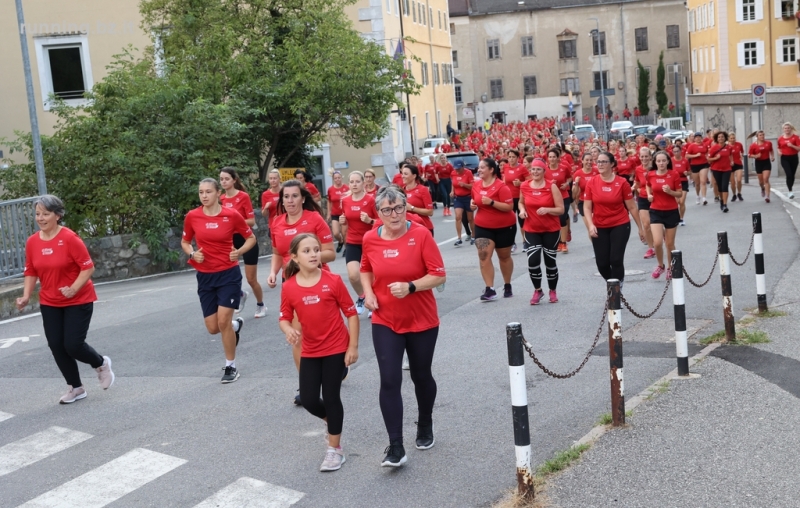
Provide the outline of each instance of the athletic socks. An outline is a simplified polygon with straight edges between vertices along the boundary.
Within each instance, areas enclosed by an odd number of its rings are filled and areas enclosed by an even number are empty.
[[[226,358],[226,367],[231,367],[235,368],[235,359],[233,360],[227,360]]]
[[[232,325],[234,332],[238,332],[240,326],[238,320],[233,320],[232,323]]]

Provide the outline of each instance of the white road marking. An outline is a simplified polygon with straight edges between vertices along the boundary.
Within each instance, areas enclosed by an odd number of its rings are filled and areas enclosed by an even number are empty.
[[[287,508],[299,501],[304,495],[304,493],[285,488],[247,477],[243,477],[224,488],[194,507],[195,508],[237,508],[241,507],[254,508]]]
[[[41,316],[41,312],[37,312],[35,313],[29,314],[1,321],[0,320],[0,325],[14,322],[34,317]]]
[[[0,413],[0,422],[11,418],[15,415],[12,414],[1,412]]]
[[[445,240],[441,242],[437,243],[437,246],[440,246],[450,242],[452,242],[458,239],[458,237],[452,237],[452,238]]]
[[[20,506],[19,508],[101,508],[115,501],[187,462],[186,460],[140,448],[137,448],[118,458],[80,476]]]
[[[53,426],[46,430],[0,447],[0,476],[8,474],[80,443],[91,438],[92,435],[60,427]]]
[[[17,342],[29,342],[29,336],[25,336],[23,337],[18,337],[6,339],[0,339],[0,349],[8,348],[12,345]]]

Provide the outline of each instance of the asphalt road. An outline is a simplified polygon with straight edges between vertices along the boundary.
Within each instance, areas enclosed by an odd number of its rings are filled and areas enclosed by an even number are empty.
[[[559,303],[530,307],[531,286],[523,253],[515,254],[514,298],[484,304],[477,300],[482,288],[474,246],[453,247],[454,225],[437,211],[435,224],[449,278],[444,293],[436,293],[442,322],[433,369],[440,390],[435,408],[436,446],[424,452],[413,448],[416,414],[410,378],[404,383],[406,445],[410,462],[398,471],[379,467],[387,440],[378,405],[378,374],[366,314],[362,319],[360,359],[342,388],[345,416],[343,444],[348,460],[338,473],[318,472],[325,450],[320,422],[291,402],[298,383],[289,347],[277,326],[278,290],[265,290],[268,318],[254,320],[252,296],[243,314],[246,321],[237,358],[242,379],[231,385],[219,384],[224,359],[219,339],[206,334],[192,272],[100,285],[88,342],[112,359],[117,381],[107,393],[100,390],[88,365],[81,368],[89,397],[68,407],[56,403],[65,386],[46,346],[40,317],[0,323],[0,339],[23,338],[0,345],[0,506],[82,506],[198,506],[256,506],[337,507],[341,506],[426,507],[489,506],[516,483],[505,338],[505,323],[518,320],[540,359],[554,371],[569,371],[580,363],[595,336],[604,306],[605,285],[597,272],[582,222],[577,223],[568,255],[559,255]],[[800,249],[797,231],[780,203],[764,204],[753,185],[745,189],[745,203],[731,203],[731,213],[723,215],[717,207],[688,205],[687,226],[679,229],[677,247],[684,250],[684,262],[694,279],[705,279],[712,267],[718,230],[727,230],[733,255],[744,259],[750,240],[751,211],[763,212],[768,287],[772,289]],[[537,465],[584,435],[610,406],[607,357],[594,355],[578,375],[568,380],[549,379],[530,362],[527,371],[534,461]],[[623,335],[632,354],[625,358],[626,394],[634,395],[675,367],[670,294],[653,319],[641,322],[623,311]],[[655,261],[641,259],[645,249],[634,239],[629,243],[626,268],[637,273],[628,276],[623,293],[638,312],[650,312],[661,295],[666,280],[649,278]],[[719,278],[716,272],[704,289],[687,286],[687,315],[696,340],[723,328]],[[745,267],[732,267],[735,313],[756,305],[754,266],[752,256]],[[636,342],[660,343],[664,353],[637,354]],[[265,281],[269,259],[260,264],[259,280]],[[344,261],[339,257],[331,269],[344,275]],[[496,286],[502,286],[498,269]]]

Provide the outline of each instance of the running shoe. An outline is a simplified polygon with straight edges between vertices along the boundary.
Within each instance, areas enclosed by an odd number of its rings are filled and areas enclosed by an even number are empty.
[[[410,370],[410,364],[407,355],[404,355],[402,366],[402,369],[405,370]]]
[[[397,467],[401,466],[407,462],[407,458],[403,444],[402,438],[398,439],[391,439],[390,444],[385,450],[386,455],[381,464],[381,466],[388,467]]]
[[[549,299],[550,303],[556,303],[559,301],[555,290],[550,290],[549,293]]]
[[[259,318],[266,317],[267,313],[267,309],[265,305],[261,304],[263,305],[257,305],[257,309],[255,314],[254,316],[255,318]]]
[[[703,206],[707,205],[708,204],[708,200],[707,202],[706,198],[704,198],[702,199],[703,203],[702,201]]]
[[[298,392],[295,396],[293,400],[293,403],[298,406],[302,406],[302,404],[299,393],[299,389],[296,391]]]
[[[70,404],[79,400],[86,398],[87,395],[84,388],[82,387],[73,388],[71,385],[68,385],[69,390],[59,399],[59,404]]]
[[[486,287],[486,288],[483,294],[481,295],[480,300],[485,302],[489,301],[493,301],[497,299],[497,295],[495,290],[494,289],[490,287]]]
[[[359,297],[356,302],[356,310],[358,315],[360,315],[364,312],[365,308],[364,304],[365,298],[363,297]]]
[[[115,379],[115,375],[111,368],[112,362],[108,356],[103,356],[104,361],[102,365],[96,369],[97,374],[100,385],[104,390],[108,389],[114,383]]]
[[[696,205],[700,205],[701,203],[701,198],[698,194],[698,196],[696,196]]]
[[[438,206],[436,202],[434,202],[433,205],[434,209],[438,209]]]
[[[475,245],[475,238],[470,238],[470,245],[473,246]]]
[[[236,313],[239,313],[244,309],[246,300],[248,296],[248,292],[244,291],[241,292],[239,307],[236,309]]]
[[[348,376],[350,371],[350,367],[349,366],[345,366],[343,370],[342,379],[342,381],[346,380]]]
[[[238,346],[240,338],[240,333],[242,330],[244,322],[242,318],[239,317],[234,320],[239,323],[238,330],[235,331],[236,339],[236,346]]]
[[[733,202],[737,201],[737,195],[736,193],[732,193],[732,196],[731,201]]]
[[[572,221],[573,223],[577,223],[578,219],[578,214],[573,214]]]
[[[511,252],[512,254],[516,252],[517,250],[517,245],[518,244],[514,243],[511,248]]]
[[[324,459],[319,470],[323,472],[328,471],[335,471],[341,468],[341,466],[346,460],[346,458],[341,447],[335,448],[329,446]]]
[[[789,192],[788,197],[790,199],[794,199],[794,194],[793,192]]]
[[[539,305],[542,298],[544,294],[542,289],[536,289],[534,292],[532,297],[530,301],[530,305]]]
[[[343,243],[339,242],[337,242],[336,253],[342,252],[341,251],[343,247]]]
[[[221,383],[226,384],[234,382],[239,379],[239,373],[236,367],[230,366],[226,366],[225,369],[224,374],[221,380]]]
[[[368,313],[368,318],[370,318],[371,319],[373,315],[373,311],[371,310],[369,310]]]
[[[723,205],[722,209],[723,213],[728,213],[729,210],[727,206],[725,205]]]
[[[510,283],[508,284],[504,284],[504,295],[503,293],[504,298],[509,298],[513,296],[512,287]]]
[[[454,246],[459,247],[463,244],[462,240],[459,238],[454,244]]]
[[[743,197],[742,197],[741,193],[737,193],[737,196],[739,201],[743,201]]]
[[[424,450],[432,448],[435,442],[434,435],[433,423],[425,425],[415,422],[417,426],[416,447],[417,449]]]
[[[663,266],[657,266],[653,271],[651,275],[653,279],[657,279],[664,273],[665,269]]]
[[[720,201],[719,196],[715,196],[714,200],[715,202],[719,202]]]
[[[761,187],[761,197],[765,197],[766,194],[765,189],[764,187]]]
[[[571,242],[572,238],[571,229],[568,233],[567,237],[566,242]]]
[[[681,226],[685,226],[686,225],[684,220],[682,218],[679,222],[680,227]]]
[[[766,199],[765,197],[765,201],[766,203],[770,203],[770,198],[767,197]]]
[[[725,206],[724,203],[720,202],[720,209],[723,210]]]
[[[644,256],[644,259],[650,259],[654,257],[655,257],[655,252],[653,248],[648,248]]]

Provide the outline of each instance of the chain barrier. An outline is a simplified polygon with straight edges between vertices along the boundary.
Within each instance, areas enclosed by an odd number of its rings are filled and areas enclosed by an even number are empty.
[[[709,275],[703,283],[699,284],[694,281],[689,274],[686,269],[685,263],[683,269],[684,275],[688,282],[695,287],[700,288],[708,284],[710,281],[713,275],[718,262],[719,256],[718,256],[720,248],[720,240],[718,240],[717,248],[714,257],[714,261],[711,269]]]
[[[752,252],[753,247],[754,243],[755,229],[754,227],[751,237],[749,248],[747,254],[745,258],[741,263],[736,260],[733,255],[731,250],[729,248],[729,255],[731,260],[735,265],[739,266],[743,266],[748,260]]]
[[[670,267],[670,275],[667,279],[664,290],[654,310],[647,314],[641,314],[634,310],[625,298],[623,294],[620,295],[621,301],[625,308],[638,318],[643,319],[647,319],[653,316],[659,309],[663,303],[666,295],[668,291],[671,284],[671,270],[674,260]]]
[[[547,375],[559,379],[567,379],[575,375],[585,366],[592,354],[596,346],[603,331],[608,309],[608,296],[603,311],[602,318],[593,342],[588,351],[586,356],[578,367],[572,371],[566,374],[558,374],[546,368],[536,356],[532,349],[532,345],[528,341],[523,339],[523,346],[536,365]]]

